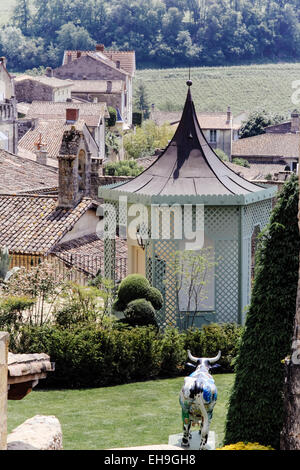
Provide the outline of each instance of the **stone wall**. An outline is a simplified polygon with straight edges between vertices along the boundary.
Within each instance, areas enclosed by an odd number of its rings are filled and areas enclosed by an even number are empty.
[[[0,332],[0,450],[6,450],[7,446],[7,379],[8,373],[7,364],[8,346],[9,334],[5,332]]]
[[[53,91],[52,87],[46,85],[30,79],[26,79],[19,82],[15,82],[15,91],[17,102],[24,102],[31,103],[33,100],[38,101],[53,101]]]
[[[91,80],[126,80],[126,75],[121,71],[113,68],[99,61],[88,56],[83,56],[69,63],[61,66],[53,70],[53,76],[57,78],[63,79],[82,80],[86,79]]]

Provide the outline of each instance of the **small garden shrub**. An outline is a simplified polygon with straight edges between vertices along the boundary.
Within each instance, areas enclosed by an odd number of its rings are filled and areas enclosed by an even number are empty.
[[[163,306],[164,301],[163,297],[161,293],[157,288],[153,287],[151,287],[148,292],[147,295],[146,299],[151,302],[155,310],[160,310]]]
[[[126,323],[132,326],[154,325],[157,326],[157,323],[155,317],[155,310],[151,303],[144,299],[135,299],[129,303],[124,311],[124,315]]]
[[[150,288],[150,284],[148,280],[144,276],[137,274],[131,274],[126,277],[121,283],[118,290],[118,298],[122,303],[126,305],[133,300],[147,297],[148,292]]]

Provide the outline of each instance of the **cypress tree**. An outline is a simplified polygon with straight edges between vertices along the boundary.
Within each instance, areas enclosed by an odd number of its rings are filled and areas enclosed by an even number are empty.
[[[300,243],[297,217],[298,207],[298,180],[294,174],[283,186],[271,215],[269,225],[261,235],[256,255],[255,277],[249,309],[236,363],[236,376],[229,403],[226,425],[225,440],[226,444],[242,441],[254,442],[279,448],[280,434],[283,423],[283,411],[284,357],[290,355],[296,304],[299,252]]]

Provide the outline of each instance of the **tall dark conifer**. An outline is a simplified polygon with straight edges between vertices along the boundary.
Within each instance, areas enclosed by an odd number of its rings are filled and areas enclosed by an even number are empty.
[[[255,276],[250,306],[236,364],[236,375],[234,387],[231,395],[227,418],[225,440],[226,444],[240,441],[257,442],[279,449],[280,433],[283,423],[283,412],[284,358],[291,352],[291,347],[297,294],[299,251],[300,245],[297,216],[298,208],[298,178],[294,175],[284,185],[270,219],[270,224],[262,235],[257,253]]]

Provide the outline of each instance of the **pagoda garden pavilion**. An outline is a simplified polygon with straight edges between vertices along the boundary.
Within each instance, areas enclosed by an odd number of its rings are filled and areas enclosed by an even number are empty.
[[[113,280],[115,276],[115,233],[126,234],[128,249],[128,273],[139,273],[145,275],[153,286],[159,289],[164,297],[164,305],[157,318],[160,327],[168,325],[182,327],[181,317],[193,318],[193,325],[198,327],[213,322],[232,322],[243,324],[245,319],[245,307],[249,304],[251,288],[251,254],[254,234],[263,229],[268,222],[272,206],[272,200],[277,190],[276,186],[263,187],[246,180],[234,172],[220,160],[208,143],[199,125],[191,93],[192,81],[187,81],[188,91],[182,117],[174,136],[164,151],[153,164],[138,176],[128,182],[99,187],[99,197],[104,199],[104,213],[106,217],[106,228],[114,226],[111,219],[116,215],[116,233],[109,228],[105,232],[105,275]],[[209,247],[216,263],[209,268],[212,272],[207,287],[207,299],[189,304],[189,310],[193,310],[193,317],[178,295],[178,273],[174,268],[174,254],[189,250],[196,253],[204,247]],[[163,224],[160,218],[153,217],[153,208],[159,208],[160,213],[169,211],[169,224]],[[191,243],[185,229],[188,224],[191,233],[195,233],[196,243]],[[131,225],[133,218],[137,213],[137,207],[139,213],[137,229],[133,231]],[[202,218],[203,223],[200,228],[196,221]],[[184,327],[192,326],[187,320]]]

